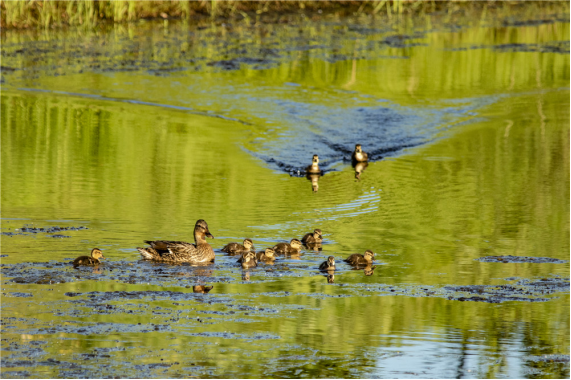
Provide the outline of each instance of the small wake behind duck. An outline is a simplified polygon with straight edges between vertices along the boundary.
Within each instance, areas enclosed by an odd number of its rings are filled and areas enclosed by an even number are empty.
[[[272,124],[278,124],[282,127],[268,129],[245,148],[248,152],[267,163],[274,169],[285,172],[293,176],[303,176],[311,174],[313,155],[319,155],[319,168],[323,174],[337,169],[351,162],[356,145],[361,144],[362,150],[368,154],[368,162],[377,161],[385,157],[397,155],[407,148],[415,147],[435,140],[441,131],[468,119],[474,118],[473,110],[492,99],[467,99],[459,105],[440,109],[435,108],[407,107],[396,105],[381,99],[363,100],[361,95],[354,95],[361,98],[353,102],[362,105],[355,107],[341,106],[352,101],[345,95],[343,102],[338,99],[330,106],[272,99],[259,100],[267,108],[261,116],[266,116]]]

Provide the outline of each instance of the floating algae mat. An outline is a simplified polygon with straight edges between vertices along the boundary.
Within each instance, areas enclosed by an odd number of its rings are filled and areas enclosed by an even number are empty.
[[[414,20],[365,16],[300,18],[276,25],[243,21],[189,25],[182,22],[144,22],[87,29],[2,32],[1,162],[2,204],[1,248],[2,378],[173,378],[177,377],[272,378],[560,378],[569,377],[569,16],[536,12],[503,19],[484,18],[476,23],[458,23],[449,13]],[[197,219],[205,219],[215,239],[209,241],[216,253],[216,263],[204,266],[143,262],[136,248],[149,239],[193,241],[192,230]],[[247,270],[220,249],[228,243],[252,239],[257,251],[302,236],[318,227],[323,231],[324,243]],[[74,268],[70,262],[98,247],[106,258],[100,266]],[[369,249],[376,253],[373,265],[354,269],[342,259]],[[369,155],[369,165],[351,166],[350,155],[358,142]],[[325,175],[302,176],[316,153]],[[332,255],[336,260],[335,272],[319,272],[317,268]]]

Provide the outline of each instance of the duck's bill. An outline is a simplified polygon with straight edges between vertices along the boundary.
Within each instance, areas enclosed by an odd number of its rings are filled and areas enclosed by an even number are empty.
[[[214,239],[214,237],[211,233],[207,231],[205,234],[206,236],[211,238]]]

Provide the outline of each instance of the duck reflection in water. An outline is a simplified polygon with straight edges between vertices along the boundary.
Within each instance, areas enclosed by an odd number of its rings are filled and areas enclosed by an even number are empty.
[[[355,170],[355,177],[359,182],[361,174],[367,167],[368,165],[368,162],[359,162],[353,161],[352,165]]]
[[[334,273],[330,273],[324,276],[327,278],[327,282],[330,283],[334,283],[335,276]]]
[[[374,271],[376,268],[376,266],[369,265],[364,268],[364,273],[366,276],[370,276],[373,275]]]
[[[250,272],[248,271],[243,271],[242,274],[242,280],[245,281],[250,281]]]
[[[317,192],[319,188],[319,186],[318,182],[321,175],[319,174],[308,174],[307,173],[306,178],[311,181],[312,188],[313,192]]]

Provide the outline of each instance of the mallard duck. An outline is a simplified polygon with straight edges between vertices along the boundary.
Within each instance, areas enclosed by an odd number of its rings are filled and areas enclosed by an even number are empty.
[[[248,268],[255,267],[257,266],[256,255],[254,252],[248,251],[250,252],[243,253],[239,260],[237,262],[241,263],[242,268]]]
[[[319,269],[321,271],[331,271],[335,270],[335,260],[333,256],[329,256],[327,260],[320,264]]]
[[[357,254],[353,254],[351,255],[346,259],[344,261],[350,264],[355,266],[360,265],[371,265],[374,258],[374,254],[371,250],[367,250],[364,254],[365,255]]]
[[[304,235],[301,240],[303,243],[308,244],[321,243],[322,241],[322,233],[320,229],[315,229],[312,234],[311,232]]]
[[[274,252],[275,252],[279,254],[298,254],[299,252],[302,247],[302,243],[297,239],[292,239],[289,244],[287,243],[279,243],[273,247]]]
[[[102,253],[102,251],[98,248],[94,248],[91,252],[91,256],[81,256],[77,258],[73,261],[73,265],[77,267],[77,266],[84,265],[99,265],[100,263],[100,258],[105,259],[105,258]]]
[[[243,246],[238,243],[233,242],[228,244],[222,248],[222,251],[231,254],[235,254],[249,251],[253,248],[253,244],[252,240],[247,238],[243,242]]]
[[[193,286],[193,292],[196,293],[201,293],[205,294],[209,292],[209,291],[213,289],[213,286],[212,286],[197,285]]]
[[[311,174],[321,174],[321,171],[318,165],[319,161],[318,155],[313,155],[313,157],[312,164],[306,168],[306,173]]]
[[[271,248],[266,248],[265,251],[261,251],[257,253],[256,254],[256,260],[259,261],[268,262],[273,261],[276,259],[275,255],[275,251]]]
[[[152,247],[142,248],[137,248],[142,255],[143,259],[166,262],[208,263],[213,262],[215,258],[215,254],[213,248],[205,241],[205,236],[214,238],[209,231],[206,221],[200,219],[195,223],[194,234],[195,244],[179,241],[144,241]]]
[[[355,149],[355,150],[352,155],[352,161],[361,162],[368,161],[368,154],[362,151],[362,148],[360,144],[356,144]]]

